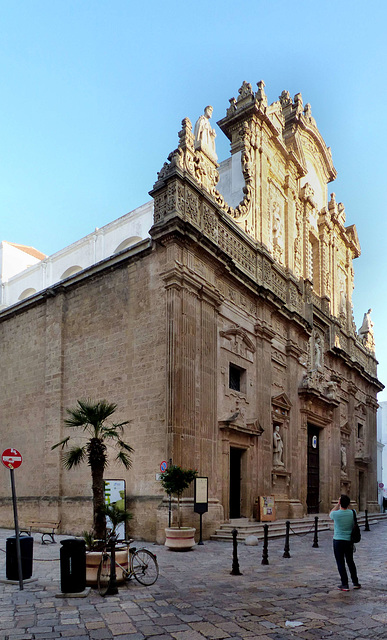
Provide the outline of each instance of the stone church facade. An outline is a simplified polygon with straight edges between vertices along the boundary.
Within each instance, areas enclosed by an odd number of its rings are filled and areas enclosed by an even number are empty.
[[[352,313],[353,259],[361,254],[355,225],[346,226],[344,206],[327,193],[327,184],[336,178],[330,150],[320,135],[309,105],[283,91],[278,102],[268,105],[263,81],[255,92],[245,81],[218,125],[231,143],[231,157],[218,166],[209,106],[193,128],[189,119],[183,119],[178,148],[169,155],[153,188],[154,221],[149,238],[0,313],[0,422],[4,446],[15,446],[25,455],[17,480],[21,519],[61,520],[64,532],[80,532],[92,523],[89,468],[63,471],[58,451],[50,447],[64,437],[65,408],[74,405],[78,397],[106,398],[119,404],[119,418],[131,420],[124,437],[135,448],[130,472],[110,466],[105,477],[125,479],[133,535],[162,542],[169,510],[156,476],[162,459],[196,469],[209,479],[209,512],[202,517],[206,537],[223,521],[253,514],[257,496],[274,496],[277,518],[292,518],[330,510],[340,493],[349,493],[358,509],[378,510],[376,471],[376,425],[377,393],[384,387],[378,380],[370,311],[366,315],[358,333]],[[1,487],[0,514],[2,524],[12,524],[10,493],[4,480]],[[199,518],[193,512],[192,495],[188,490],[184,501],[184,523],[197,525]]]

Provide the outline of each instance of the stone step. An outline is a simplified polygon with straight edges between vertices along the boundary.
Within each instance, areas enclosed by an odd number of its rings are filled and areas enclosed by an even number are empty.
[[[238,530],[238,541],[244,541],[248,535],[255,535],[259,539],[263,539],[264,531],[264,524],[268,524],[268,534],[269,538],[273,538],[284,537],[286,532],[286,520],[278,520],[266,523],[261,522],[251,521],[246,518],[232,519],[229,523],[223,523],[211,537],[211,540],[226,541],[231,541],[233,528]],[[314,533],[315,519],[309,518],[290,520],[290,535],[301,534]],[[327,514],[320,514],[318,517],[318,532],[333,529],[333,523]],[[377,524],[378,521],[387,519],[387,513],[374,513],[368,515],[368,521],[369,525]],[[365,513],[360,513],[357,518],[359,526],[365,526]]]

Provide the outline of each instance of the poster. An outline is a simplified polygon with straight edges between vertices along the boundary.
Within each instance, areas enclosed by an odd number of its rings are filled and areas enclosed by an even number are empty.
[[[274,496],[260,496],[260,521],[271,521],[275,520],[275,501]]]
[[[105,488],[105,504],[115,504],[119,508],[125,510],[126,506],[125,495],[126,495],[125,486],[125,480],[104,480]],[[118,538],[121,540],[126,538],[125,529],[125,523],[121,523],[117,528]],[[108,517],[106,519],[107,527],[111,528],[111,523]]]

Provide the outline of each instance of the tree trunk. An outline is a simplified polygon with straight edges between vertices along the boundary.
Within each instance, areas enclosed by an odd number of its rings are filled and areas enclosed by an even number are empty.
[[[102,465],[98,465],[98,468],[91,468],[92,476],[93,506],[93,516],[95,537],[98,539],[104,539],[106,534],[106,521],[105,517],[101,512],[101,508],[104,504],[104,485],[103,474],[104,470]]]
[[[181,518],[180,501],[180,496],[178,493],[177,498],[177,508],[178,514],[177,512],[178,527],[180,530],[181,526]]]

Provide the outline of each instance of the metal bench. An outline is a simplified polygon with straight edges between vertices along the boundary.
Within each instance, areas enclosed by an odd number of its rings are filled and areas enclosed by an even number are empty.
[[[25,528],[21,528],[21,533],[26,533],[30,536],[32,531],[37,531],[41,533],[41,541],[43,545],[48,543],[53,544],[57,543],[53,534],[57,533],[61,523],[61,521],[57,522],[43,521],[45,522],[37,521],[30,521]],[[45,537],[49,538],[49,540],[45,541]],[[45,529],[48,531],[41,531]]]

